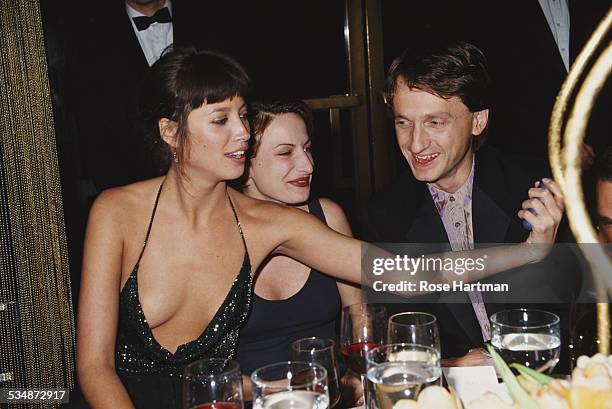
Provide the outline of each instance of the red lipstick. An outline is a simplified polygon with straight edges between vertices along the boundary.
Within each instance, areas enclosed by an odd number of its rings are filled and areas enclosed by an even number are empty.
[[[310,177],[308,176],[306,176],[287,182],[297,187],[304,188],[302,187],[306,187],[310,185]]]

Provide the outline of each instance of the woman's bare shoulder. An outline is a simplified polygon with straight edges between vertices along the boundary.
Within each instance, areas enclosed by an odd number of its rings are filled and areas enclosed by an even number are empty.
[[[122,223],[131,219],[135,216],[142,214],[142,212],[151,207],[154,201],[161,184],[162,178],[155,178],[123,186],[106,189],[100,193],[94,202],[91,209],[90,217],[104,217],[113,219],[118,223]]]
[[[319,198],[319,201],[323,210],[328,225],[333,229],[346,235],[351,235],[351,230],[345,213],[343,209],[340,205],[333,201],[327,198]]]
[[[231,197],[246,217],[255,222],[274,225],[278,227],[289,219],[296,218],[306,218],[310,217],[308,213],[293,207],[274,202],[253,198],[232,189]]]
[[[337,203],[330,199],[326,198],[319,198],[319,201],[324,212],[327,218],[335,217],[340,217],[345,218],[345,213],[342,207]]]
[[[236,190],[230,188],[230,195],[232,199],[236,204],[248,217],[259,218],[265,218],[269,217],[271,213],[274,214],[282,213],[287,206],[273,202],[254,198]]]

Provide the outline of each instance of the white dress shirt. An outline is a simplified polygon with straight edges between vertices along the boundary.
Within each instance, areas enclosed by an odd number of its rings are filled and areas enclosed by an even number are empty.
[[[569,54],[570,20],[569,10],[567,0],[538,0],[543,11],[561,55],[566,71],[569,71]]]
[[[145,30],[139,31],[134,23],[133,18],[145,15],[131,8],[126,1],[126,10],[137,38],[150,67],[160,57],[164,49],[173,43],[173,27],[172,23],[162,23],[154,22]],[[167,7],[172,15],[172,6],[170,0],[166,0],[164,6]]]

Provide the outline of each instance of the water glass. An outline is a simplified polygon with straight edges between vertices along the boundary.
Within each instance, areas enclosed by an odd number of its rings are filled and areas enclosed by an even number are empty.
[[[515,309],[502,311],[490,316],[492,335],[491,344],[507,363],[519,363],[542,372],[551,373],[558,362],[561,348],[560,321],[559,317],[552,313],[540,310],[530,309]]]
[[[397,402],[403,399],[416,399],[421,390],[427,386],[438,385],[441,377],[441,367],[439,351],[432,347],[414,344],[398,343],[384,345],[370,351],[366,354],[368,387],[372,389],[367,391],[366,395],[369,399],[368,407],[374,409],[392,409]]]
[[[329,405],[329,398],[327,376],[327,372],[323,366],[312,362],[292,361],[286,361],[265,366],[254,371],[251,376],[253,391],[253,409],[282,409],[286,408],[297,409],[327,409]]]
[[[243,394],[241,372],[237,361],[226,359],[204,359],[195,362],[187,366],[184,371],[183,390],[183,409],[243,409]]]
[[[436,317],[432,314],[421,312],[401,312],[390,317],[388,322],[387,339],[387,343],[404,343],[424,345],[435,349],[441,353],[439,332]]]
[[[302,361],[315,363],[324,367],[327,371],[328,387],[330,402],[330,407],[334,407],[339,402],[341,394],[341,389],[336,362],[335,347],[335,341],[331,339],[312,337],[297,340],[292,343],[292,356],[294,361]]]

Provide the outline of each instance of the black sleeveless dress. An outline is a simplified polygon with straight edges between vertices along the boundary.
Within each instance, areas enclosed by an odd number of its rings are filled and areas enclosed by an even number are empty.
[[[249,374],[256,369],[265,365],[277,362],[290,360],[292,356],[291,343],[298,339],[312,336],[326,338],[336,339],[336,323],[341,307],[341,303],[336,280],[318,271],[311,269],[305,284],[296,294],[287,299],[275,301],[263,299],[254,293],[251,311],[240,335],[236,357],[244,374]],[[314,199],[308,204],[309,212],[325,223],[325,217],[318,199]]]
[[[138,294],[138,268],[149,238],[162,187],[160,186],[141,253],[130,276],[120,294],[118,331],[116,345],[116,370],[137,409],[182,409],[182,376],[184,367],[190,363],[203,358],[231,358],[234,354],[239,333],[248,313],[251,300],[251,266],[246,244],[238,217],[230,198],[228,197],[245,250],[243,263],[229,292],[209,324],[198,338],[180,346],[172,353],[161,346],[154,338],[140,304]]]

